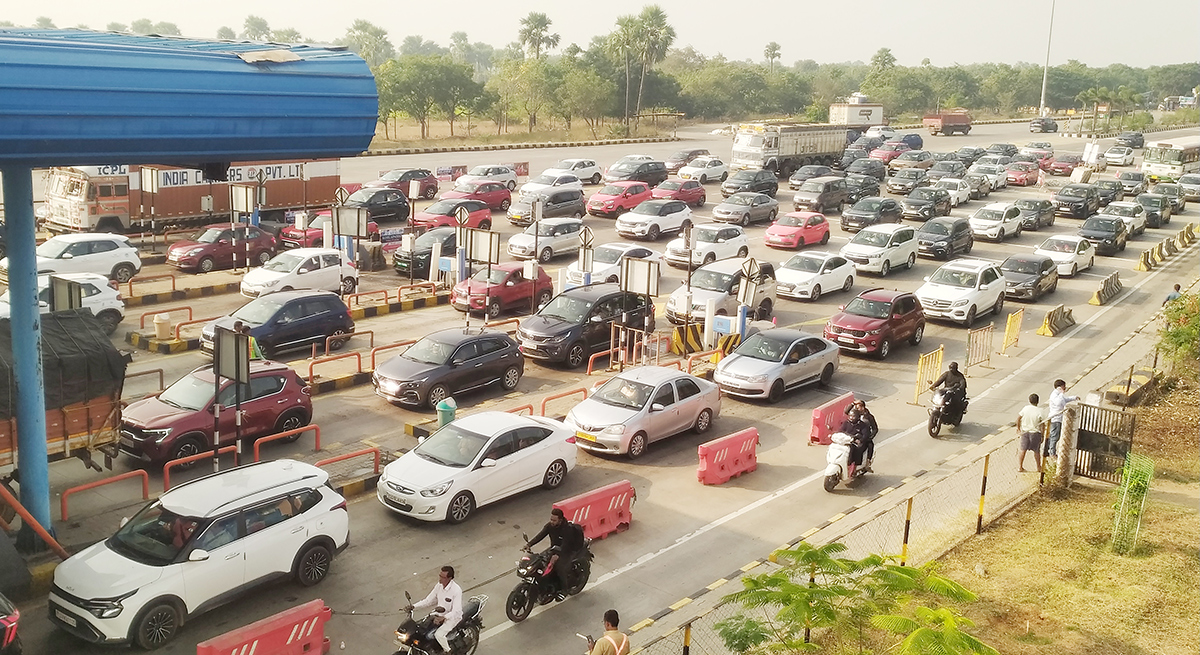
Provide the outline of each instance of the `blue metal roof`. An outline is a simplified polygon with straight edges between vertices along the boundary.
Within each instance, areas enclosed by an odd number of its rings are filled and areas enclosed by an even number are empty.
[[[214,41],[76,30],[0,29],[0,164],[37,166],[118,163],[187,164],[357,155],[367,148],[375,130],[378,101],[374,78],[365,62],[355,54],[339,47],[233,41]]]

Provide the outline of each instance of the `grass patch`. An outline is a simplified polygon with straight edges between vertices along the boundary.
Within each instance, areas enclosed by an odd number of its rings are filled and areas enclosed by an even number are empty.
[[[1200,482],[1200,439],[1197,434],[1197,407],[1200,402],[1200,385],[1197,381],[1198,373],[1197,362],[1192,361],[1185,367],[1176,367],[1174,374],[1167,383],[1169,390],[1155,405],[1137,408],[1138,421],[1133,450],[1149,457],[1155,461],[1156,478],[1185,484]]]

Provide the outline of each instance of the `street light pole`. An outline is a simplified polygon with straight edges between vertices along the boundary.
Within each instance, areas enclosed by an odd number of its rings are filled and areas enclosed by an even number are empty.
[[[1048,77],[1048,69],[1053,28],[1053,24],[1056,0],[1051,0],[1052,6],[1047,40],[1047,44],[1042,83],[1039,112],[1039,116],[1044,117],[1047,115],[1046,104],[1046,97]]]

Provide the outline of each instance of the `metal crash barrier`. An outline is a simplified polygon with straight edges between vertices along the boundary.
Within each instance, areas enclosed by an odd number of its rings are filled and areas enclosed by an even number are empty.
[[[994,368],[989,366],[994,334],[994,325],[990,324],[978,328],[967,330],[967,353],[964,363],[964,374],[969,374],[970,366],[979,366],[985,368]]]

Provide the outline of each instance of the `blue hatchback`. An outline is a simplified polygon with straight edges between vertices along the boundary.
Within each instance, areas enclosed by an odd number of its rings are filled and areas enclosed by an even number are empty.
[[[354,323],[347,307],[339,296],[331,292],[311,290],[292,290],[266,294],[252,300],[231,314],[205,325],[201,335],[201,350],[212,354],[214,336],[217,326],[230,330],[238,320],[249,327],[250,334],[257,342],[265,357],[272,358],[279,352],[301,348],[316,344],[322,347],[328,340],[331,351],[342,347],[354,331]]]

